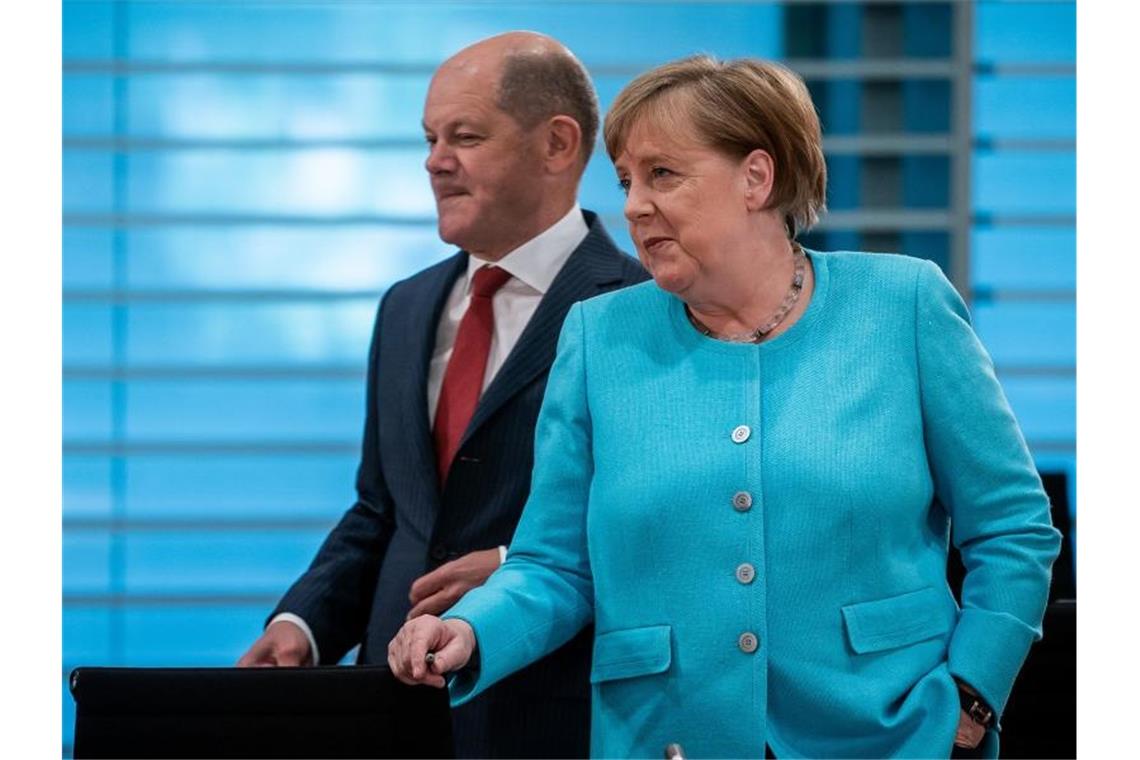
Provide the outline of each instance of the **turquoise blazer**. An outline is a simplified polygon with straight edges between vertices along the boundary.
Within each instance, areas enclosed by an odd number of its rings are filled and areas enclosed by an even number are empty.
[[[689,324],[681,301],[650,282],[576,304],[565,321],[538,424],[532,491],[503,566],[445,615],[469,621],[477,638],[477,660],[450,681],[452,704],[463,704],[488,686],[549,652],[594,621],[591,753],[598,757],[661,757],[667,743],[680,743],[688,757],[763,757],[766,742],[778,757],[948,757],[960,714],[954,675],[968,682],[1000,713],[1032,642],[1039,638],[1053,561],[1061,546],[1035,466],[962,301],[935,264],[904,256],[810,252],[816,286],[806,313],[784,333],[763,344],[731,344],[704,337]],[[967,571],[960,609],[946,583],[948,541],[960,548]],[[996,757],[996,737],[991,730],[985,751]]]

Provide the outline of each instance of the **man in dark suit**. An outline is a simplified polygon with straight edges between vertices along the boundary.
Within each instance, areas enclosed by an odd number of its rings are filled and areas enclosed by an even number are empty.
[[[386,663],[387,644],[407,618],[444,612],[468,590],[482,583],[501,561],[528,495],[533,457],[533,433],[563,318],[573,302],[647,279],[640,265],[617,249],[595,215],[577,206],[577,187],[594,145],[599,123],[596,97],[584,68],[566,48],[546,36],[515,31],[479,42],[446,61],[432,78],[422,120],[429,149],[426,163],[436,200],[440,238],[464,249],[457,255],[391,287],[380,303],[370,350],[366,421],[357,484],[358,498],[325,541],[309,569],[285,594],[262,635],[238,663],[243,666],[334,663],[359,642],[359,663]],[[585,632],[551,655],[452,713],[455,750],[459,756],[581,757],[588,754],[590,631]],[[441,722],[448,718],[445,692],[434,701]]]

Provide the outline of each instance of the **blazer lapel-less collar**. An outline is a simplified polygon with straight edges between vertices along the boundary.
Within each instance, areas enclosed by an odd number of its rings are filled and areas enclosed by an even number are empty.
[[[439,483],[437,461],[432,433],[432,422],[428,414],[427,393],[429,368],[435,345],[438,324],[455,282],[467,270],[468,254],[461,252],[451,258],[445,266],[439,268],[423,285],[430,307],[429,313],[410,328],[415,332],[410,338],[412,366],[405,389],[405,402],[403,406],[408,415],[406,428],[413,458],[413,465],[422,475],[422,480],[433,496],[431,503],[439,504]]]
[[[557,342],[565,316],[574,303],[599,294],[605,286],[622,281],[621,253],[593,212],[583,211],[590,232],[568,259],[542,300],[507,359],[480,399],[461,442],[460,448],[486,420],[516,393],[551,366],[556,350]]]

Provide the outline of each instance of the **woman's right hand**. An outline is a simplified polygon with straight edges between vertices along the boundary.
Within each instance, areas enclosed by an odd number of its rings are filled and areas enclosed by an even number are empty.
[[[430,615],[422,615],[406,623],[388,645],[388,663],[392,674],[402,682],[413,685],[427,684],[441,689],[445,684],[444,673],[460,669],[469,661],[475,649],[476,641],[472,627],[463,620],[455,619],[442,620]],[[435,660],[430,664],[426,662],[426,656],[431,651]]]

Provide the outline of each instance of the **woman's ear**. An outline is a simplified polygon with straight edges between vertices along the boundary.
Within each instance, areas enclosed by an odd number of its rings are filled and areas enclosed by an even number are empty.
[[[768,202],[772,194],[774,179],[774,161],[769,153],[761,149],[757,149],[748,154],[743,160],[742,165],[746,190],[746,206],[749,211],[758,211],[768,208]]]
[[[586,146],[582,146],[582,131],[577,121],[568,116],[558,115],[550,119],[546,124],[543,139],[543,155],[548,170],[555,175],[577,165],[581,158],[581,150]]]

